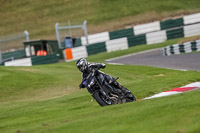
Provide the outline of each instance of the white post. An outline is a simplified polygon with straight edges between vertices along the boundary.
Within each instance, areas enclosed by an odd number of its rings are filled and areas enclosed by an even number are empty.
[[[29,34],[30,33],[26,30],[25,29],[24,33],[26,36],[26,40],[27,42],[30,41]]]
[[[72,40],[72,32],[71,27],[69,33],[70,31],[70,36]],[[68,25],[70,28],[71,24],[70,20],[68,20],[68,21]]]
[[[1,47],[0,50],[0,63],[2,63],[2,58]]]
[[[83,27],[86,40],[87,46],[89,44],[88,39],[87,26],[87,21],[85,20],[83,24]]]
[[[58,29],[59,23],[56,23],[55,25],[56,35],[59,47],[60,49],[61,47],[61,45],[59,33]]]
[[[73,43],[72,36],[72,32],[71,27],[69,33],[70,31],[70,37],[71,43]],[[71,24],[70,20],[68,20],[68,21],[68,25],[70,28]],[[73,47],[73,46],[72,45],[72,47]]]

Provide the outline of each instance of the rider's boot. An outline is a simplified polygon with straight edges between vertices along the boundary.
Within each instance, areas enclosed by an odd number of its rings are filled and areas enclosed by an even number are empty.
[[[118,82],[114,81],[115,82],[109,82],[109,83],[114,85],[120,89],[121,89],[124,94],[125,92],[125,95],[130,93],[130,91],[120,84]]]
[[[120,86],[122,87],[120,87],[125,94],[126,96],[126,94],[130,94],[131,92],[123,86],[121,84]]]
[[[110,90],[112,92],[116,93],[120,93],[121,95],[122,91],[119,89],[114,89],[110,84],[106,83],[106,84]]]

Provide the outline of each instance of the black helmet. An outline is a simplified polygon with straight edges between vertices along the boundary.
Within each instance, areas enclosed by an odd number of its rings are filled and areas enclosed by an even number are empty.
[[[87,60],[85,58],[81,58],[77,60],[76,65],[78,69],[82,72],[85,72],[83,71],[87,70],[88,64]]]

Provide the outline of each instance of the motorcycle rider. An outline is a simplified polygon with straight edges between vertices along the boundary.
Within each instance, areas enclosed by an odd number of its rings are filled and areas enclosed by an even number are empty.
[[[81,58],[77,60],[76,64],[77,68],[81,71],[82,75],[82,80],[86,80],[84,79],[87,78],[87,77],[92,71],[96,69],[97,71],[98,69],[97,74],[99,77],[101,84],[103,84],[103,83],[109,87],[110,91],[118,93],[125,92],[123,93],[127,94],[131,92],[117,82],[114,77],[111,77],[111,76],[104,73],[98,70],[101,68],[103,69],[107,66],[105,64],[101,63],[88,63],[86,59],[85,58]],[[82,82],[79,86],[81,88],[85,88],[85,87]],[[116,87],[120,89],[115,89],[115,88]],[[115,87],[113,87],[111,86],[115,86]]]

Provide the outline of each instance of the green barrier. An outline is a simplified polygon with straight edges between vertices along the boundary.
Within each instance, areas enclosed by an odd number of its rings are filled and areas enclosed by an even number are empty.
[[[195,42],[191,42],[191,47],[192,51],[197,51],[197,45],[196,47],[197,43]]]
[[[75,40],[74,38],[73,47],[77,47],[82,45],[81,40],[81,38],[76,38]]]
[[[65,42],[61,42],[61,48],[65,48]]]
[[[133,28],[128,28],[130,29],[124,29],[116,31],[109,32],[110,40],[119,38],[128,37],[134,36]]]
[[[128,46],[130,47],[142,44],[146,44],[146,38],[145,34],[136,36],[128,37]]]
[[[161,29],[162,30],[176,27],[179,27],[184,25],[183,18],[179,18],[177,19],[171,19],[161,22],[160,21]]]
[[[172,46],[170,46],[170,53],[174,54],[174,47]]]
[[[56,53],[53,54],[45,56],[39,56],[31,57],[32,63],[32,65],[36,65],[45,64],[57,63],[59,61],[60,57],[59,55],[58,57]]]
[[[185,49],[183,44],[182,44],[180,45],[179,46],[179,52],[181,53],[185,53]]]
[[[91,55],[96,54],[101,52],[105,52],[106,51],[106,47],[105,42],[101,42],[103,43],[98,43],[90,45],[87,45],[86,47],[88,55]]]
[[[176,29],[167,31],[167,40],[172,39],[183,37],[184,37],[184,33],[183,28],[178,28],[180,29]]]
[[[10,58],[14,57],[12,58],[17,59],[18,59],[22,58],[26,56],[24,48],[23,50],[19,50],[12,52],[2,53],[2,59],[4,60]]]

